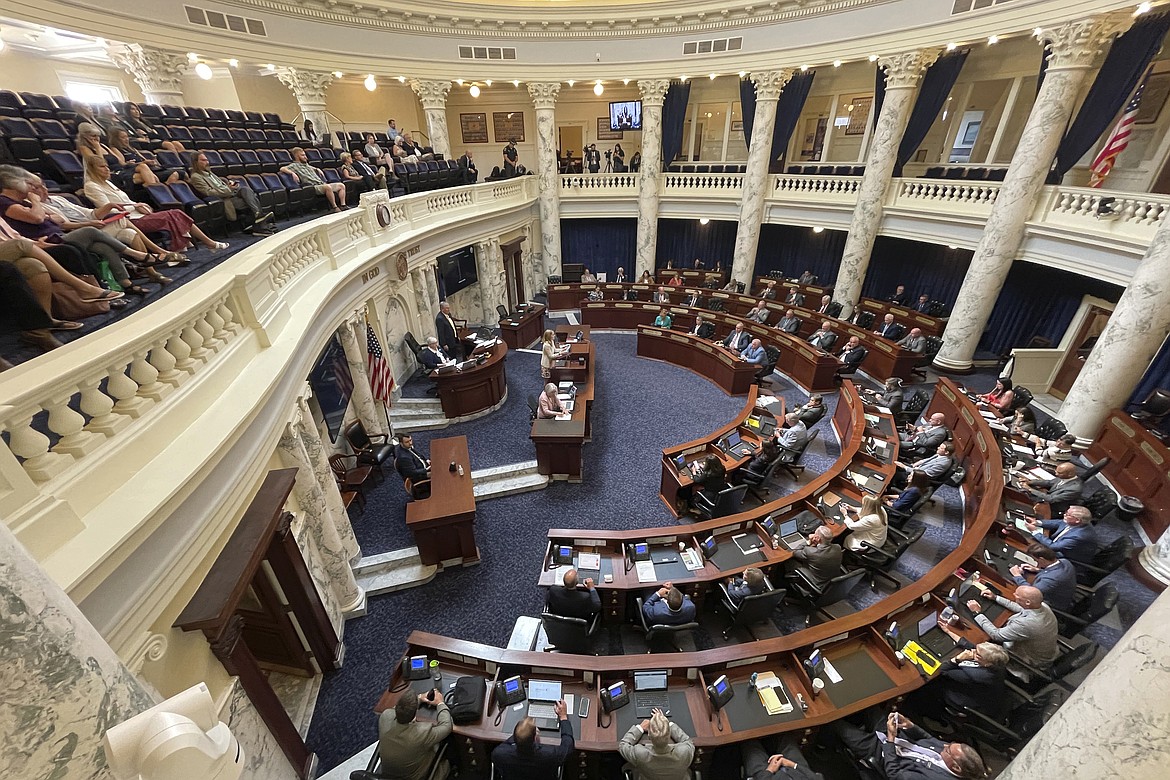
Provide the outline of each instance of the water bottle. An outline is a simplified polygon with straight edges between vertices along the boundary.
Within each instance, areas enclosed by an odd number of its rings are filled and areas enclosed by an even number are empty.
[[[464,468],[461,463],[457,468],[457,472],[460,477],[464,476],[465,472]]]

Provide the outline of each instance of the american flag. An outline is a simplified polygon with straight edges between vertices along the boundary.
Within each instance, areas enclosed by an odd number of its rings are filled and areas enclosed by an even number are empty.
[[[1138,113],[1142,97],[1150,71],[1147,70],[1108,139],[1090,166],[1090,187],[1100,188],[1110,172],[1118,156],[1127,146],[1131,135],[1132,127]]]
[[[373,396],[375,400],[380,401],[387,406],[391,406],[392,392],[395,386],[393,375],[383,353],[380,343],[371,326],[367,322],[367,344],[369,377]]]

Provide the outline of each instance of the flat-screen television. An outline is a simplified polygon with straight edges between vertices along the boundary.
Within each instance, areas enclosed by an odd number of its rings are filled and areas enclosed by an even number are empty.
[[[470,245],[438,257],[438,268],[443,280],[445,296],[449,296],[469,286],[478,280],[474,252]]]
[[[350,370],[342,347],[337,337],[333,336],[322,351],[308,377],[314,395],[323,414],[332,441],[336,441],[348,406],[353,386]]]
[[[631,101],[609,102],[610,126],[610,131],[641,130],[642,112],[642,102],[638,100]]]

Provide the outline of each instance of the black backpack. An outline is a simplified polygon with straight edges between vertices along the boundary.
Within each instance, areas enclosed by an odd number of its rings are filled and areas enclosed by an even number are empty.
[[[444,695],[444,700],[450,709],[453,722],[457,724],[477,723],[482,718],[486,693],[486,681],[483,677],[475,676],[464,676],[457,679],[454,687]]]

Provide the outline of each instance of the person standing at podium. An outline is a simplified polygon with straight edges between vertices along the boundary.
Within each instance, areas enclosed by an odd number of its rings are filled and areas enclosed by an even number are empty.
[[[439,343],[447,354],[458,360],[462,355],[462,348],[458,336],[458,330],[453,319],[448,301],[441,301],[440,306],[440,311],[435,317],[436,335]]]
[[[569,349],[567,346],[562,348],[557,345],[554,331],[550,329],[546,329],[542,337],[541,377],[548,380],[551,376],[551,369],[556,361],[568,354]]]

